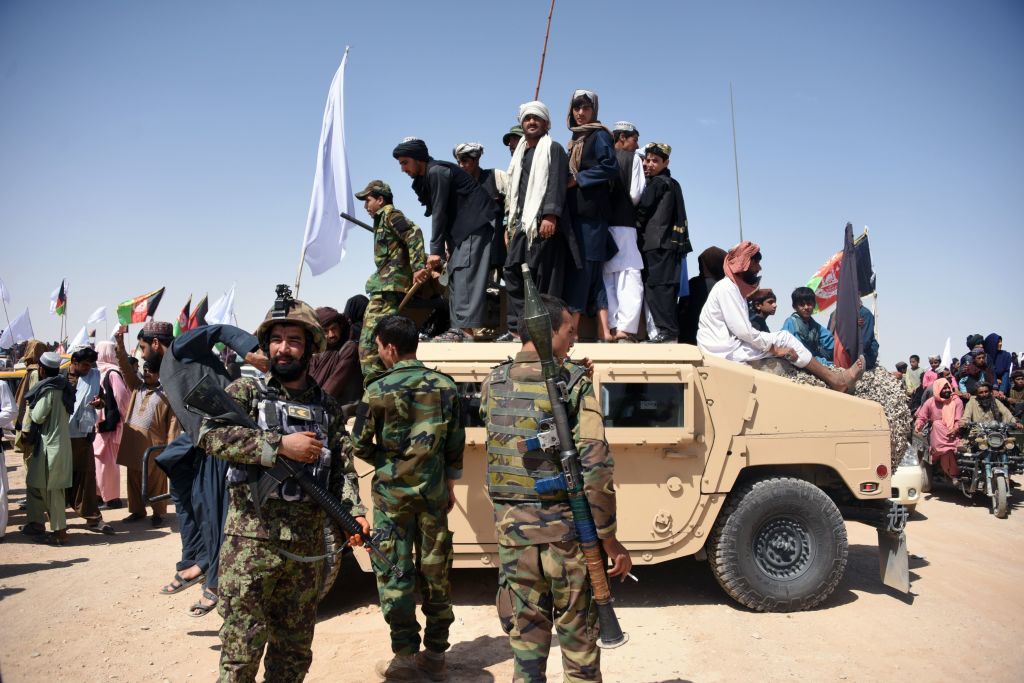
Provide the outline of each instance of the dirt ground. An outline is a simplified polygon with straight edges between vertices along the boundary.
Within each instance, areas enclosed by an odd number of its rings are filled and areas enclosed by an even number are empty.
[[[1020,680],[1024,651],[1020,644],[1024,546],[1024,491],[1014,488],[1017,508],[1006,521],[993,518],[982,504],[974,505],[950,491],[939,492],[923,503],[909,526],[912,595],[895,594],[879,583],[875,531],[859,523],[849,523],[849,564],[843,582],[820,610],[793,614],[756,614],[736,605],[723,594],[704,563],[688,559],[637,569],[638,583],[617,584],[617,614],[631,640],[623,647],[603,653],[602,666],[606,681],[655,682],[752,680]],[[216,613],[194,620],[186,611],[200,593],[196,587],[171,597],[157,595],[158,588],[171,578],[180,547],[175,525],[160,529],[120,523],[127,510],[104,513],[118,533],[111,537],[87,532],[77,517],[70,519],[72,543],[64,548],[39,545],[17,532],[25,514],[16,508],[24,496],[22,467],[9,452],[12,512],[5,542],[0,547],[0,668],[6,681],[206,681],[216,679],[220,618]],[[321,605],[310,681],[372,681],[374,662],[390,655],[387,629],[378,609],[374,581],[348,557],[333,591]],[[453,577],[456,616],[449,659],[452,681],[478,682],[511,680],[511,653],[493,612],[495,573],[489,570],[458,570]],[[556,646],[549,664],[550,681],[562,681]]]

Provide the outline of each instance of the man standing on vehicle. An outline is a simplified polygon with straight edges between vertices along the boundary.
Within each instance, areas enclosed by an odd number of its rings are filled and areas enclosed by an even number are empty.
[[[351,460],[342,453],[344,422],[339,405],[307,375],[310,356],[327,348],[324,334],[313,308],[282,293],[257,330],[260,346],[270,359],[270,381],[242,378],[231,383],[225,390],[260,427],[255,429],[206,419],[197,445],[212,456],[228,461],[229,504],[222,554],[219,610],[222,615],[220,681],[254,681],[266,644],[265,679],[271,681],[302,681],[310,664],[322,563],[307,561],[323,551],[325,512],[289,478],[269,488],[269,494],[262,500],[255,500],[256,490],[262,488],[268,470],[282,457],[304,464],[311,475],[351,509],[364,530],[368,530]],[[356,535],[350,542],[360,545],[361,539]]]
[[[376,672],[384,681],[418,681],[420,671],[435,681],[445,680],[449,629],[454,619],[450,591],[449,574],[454,557],[447,515],[454,505],[453,483],[462,476],[465,438],[461,406],[456,385],[448,375],[427,368],[415,357],[419,338],[413,321],[397,315],[382,318],[373,331],[380,357],[388,370],[368,385],[358,409],[352,454],[376,467],[373,480],[374,527],[383,531],[379,549],[390,561],[404,572],[402,578],[378,570],[377,583],[382,611],[390,630],[393,659],[378,662]],[[418,623],[415,615],[417,582],[422,593],[425,622],[422,652]]]
[[[565,491],[540,495],[534,489],[534,481],[560,473],[558,453],[538,449],[521,453],[519,447],[523,435],[539,433],[542,422],[553,418],[538,354],[524,324],[519,332],[524,344],[515,358],[493,368],[481,390],[481,416],[487,425],[488,489],[495,511],[501,572],[498,603],[511,604],[510,642],[515,660],[515,681],[545,681],[552,626],[559,638],[566,681],[601,681],[595,612],[587,570]],[[580,455],[585,493],[603,549],[613,563],[608,576],[625,576],[632,563],[624,547],[616,540],[616,503],[612,480],[613,462],[605,439],[602,414],[585,366],[565,360],[577,337],[573,317],[563,302],[547,295],[540,295],[552,323],[552,348],[555,358],[564,363],[568,416]]]

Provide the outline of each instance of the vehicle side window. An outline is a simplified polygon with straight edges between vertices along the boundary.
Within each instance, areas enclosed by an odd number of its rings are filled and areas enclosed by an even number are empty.
[[[600,384],[602,406],[606,428],[621,427],[656,427],[675,428],[684,427],[684,394],[686,385],[673,383],[617,383],[605,381]]]
[[[486,427],[486,425],[480,417],[481,389],[482,382],[459,382],[457,386],[461,402],[463,417],[463,425],[465,428],[474,427]]]

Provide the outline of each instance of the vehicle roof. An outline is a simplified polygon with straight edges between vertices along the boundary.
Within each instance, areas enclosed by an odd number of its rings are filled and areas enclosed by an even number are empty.
[[[581,343],[574,346],[569,355],[570,359],[581,359],[586,357],[598,363],[621,362],[688,363],[693,364],[703,364],[703,355],[696,346],[687,344],[619,344]],[[493,365],[516,355],[522,346],[518,343],[475,342],[471,343],[439,343],[423,342],[418,345],[417,356],[421,362],[479,362]]]

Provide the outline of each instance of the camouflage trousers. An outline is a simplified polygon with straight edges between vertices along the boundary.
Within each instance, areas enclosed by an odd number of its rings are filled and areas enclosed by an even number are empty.
[[[303,680],[312,661],[311,647],[316,619],[321,563],[304,563],[286,559],[276,552],[274,544],[297,554],[309,555],[320,552],[320,548],[307,548],[302,544],[279,541],[271,542],[226,534],[221,550],[218,610],[223,618],[220,636],[222,644],[219,681],[224,682],[255,681],[261,657],[266,645],[265,680],[288,682]]]
[[[415,612],[417,591],[422,597],[422,611],[426,619],[423,638],[424,647],[436,653],[445,652],[450,645],[448,638],[450,626],[454,622],[449,576],[453,560],[452,536],[448,528],[446,512],[438,514],[425,512],[388,513],[378,509],[374,509],[374,527],[384,530],[389,535],[380,541],[380,550],[389,560],[404,571],[401,579],[384,573],[382,564],[372,554],[381,608],[385,619],[389,626],[393,653],[410,656],[418,651],[421,641]]]
[[[359,342],[359,359],[365,387],[382,372],[386,369],[379,357],[374,335],[374,329],[378,321],[385,316],[397,314],[403,295],[398,292],[378,292],[370,295],[364,314],[364,319]]]
[[[551,643],[551,631],[554,626],[561,649],[564,681],[601,681],[599,653],[597,646],[597,613],[592,604],[592,597],[583,554],[579,544],[574,542],[517,546],[497,545],[506,589],[510,592],[514,622],[509,637],[515,661],[514,682],[543,683],[546,679],[547,660]]]

